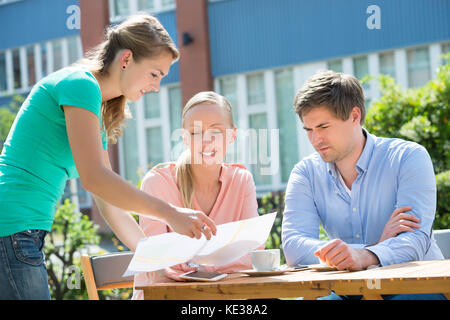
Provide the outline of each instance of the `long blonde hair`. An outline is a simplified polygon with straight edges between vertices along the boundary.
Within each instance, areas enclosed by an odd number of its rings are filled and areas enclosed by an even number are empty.
[[[164,52],[171,53],[174,61],[179,60],[179,52],[176,47],[170,36],[164,28],[156,18],[147,14],[137,14],[129,17],[119,25],[108,28],[106,34],[106,40],[85,55],[87,57],[76,64],[90,67],[93,72],[101,76],[108,76],[108,70],[115,58],[118,51],[124,49],[128,49],[132,51],[134,60],[138,62],[142,59],[156,57]],[[122,135],[122,130],[121,126],[124,120],[131,117],[130,111],[126,103],[126,99],[123,95],[107,101],[102,104],[101,111],[104,129],[106,131],[109,141],[116,143],[118,137]]]
[[[183,205],[187,208],[193,209],[193,193],[194,191],[193,178],[191,166],[191,154],[189,148],[181,154],[176,163],[176,181],[181,194]],[[183,110],[182,115],[182,127],[184,127],[187,112],[199,104],[209,103],[223,107],[227,112],[229,117],[230,123],[234,129],[235,128],[232,112],[231,104],[226,98],[212,91],[204,91],[196,94],[188,101]]]

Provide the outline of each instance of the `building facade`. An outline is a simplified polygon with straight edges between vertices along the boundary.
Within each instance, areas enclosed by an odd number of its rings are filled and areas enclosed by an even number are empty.
[[[291,170],[298,161],[313,151],[293,110],[292,105],[295,93],[309,76],[321,69],[328,69],[351,74],[362,80],[367,74],[375,78],[380,74],[389,74],[406,88],[421,86],[434,77],[441,62],[441,54],[450,51],[450,3],[446,1],[381,1],[375,2],[362,0],[339,2],[334,1],[272,0],[223,0],[208,2],[209,46],[211,61],[211,74],[214,90],[224,95],[232,102],[235,121],[241,133],[227,157],[229,161],[242,163],[252,171],[259,194],[285,188]],[[164,84],[159,92],[149,94],[141,101],[130,105],[135,116],[131,121],[120,144],[120,172],[128,179],[135,182],[153,165],[166,161],[174,161],[182,148],[179,131],[183,101],[181,91],[184,84],[179,78],[178,69],[176,65],[171,72],[172,78]],[[174,39],[179,39],[175,22],[179,19],[199,20],[199,17],[176,17],[178,13],[175,9],[159,15],[164,25],[171,31]],[[380,95],[376,80],[364,82],[367,109]],[[135,0],[123,1],[115,0],[113,4],[126,3],[133,8]],[[193,73],[185,82],[194,82],[198,74]]]
[[[80,23],[88,10],[89,16],[108,13],[110,24],[117,24],[129,15],[144,11],[156,15],[180,48],[181,60],[174,64],[157,93],[148,93],[139,101],[130,105],[133,116],[128,122],[115,154],[118,173],[136,185],[150,167],[161,162],[174,161],[183,149],[180,133],[182,106],[191,95],[200,90],[214,90],[228,98],[232,103],[235,122],[238,128],[238,138],[227,154],[227,161],[242,163],[252,172],[259,195],[272,191],[285,189],[293,165],[313,151],[292,106],[294,95],[307,78],[320,69],[329,69],[355,75],[359,80],[369,76],[375,78],[380,74],[389,74],[406,88],[421,86],[434,77],[443,53],[450,52],[450,2],[446,0],[348,0],[344,1],[324,0],[315,1],[297,0],[94,0],[105,4],[101,6],[92,5],[83,11],[83,0],[24,0],[14,1],[2,0],[0,4],[0,105],[6,104],[15,92],[26,96],[34,83],[44,76],[79,59],[83,52],[82,44],[99,33],[93,35],[87,30],[79,30],[86,24]],[[371,102],[381,96],[376,81],[364,81],[366,108],[370,108]],[[80,208],[89,208],[93,203],[78,183],[72,182],[72,194],[78,193]],[[70,184],[66,193],[70,196]]]

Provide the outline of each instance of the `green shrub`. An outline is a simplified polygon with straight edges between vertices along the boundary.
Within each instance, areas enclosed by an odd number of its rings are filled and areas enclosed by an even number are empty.
[[[89,217],[79,212],[75,212],[75,206],[67,198],[62,205],[56,211],[51,231],[47,236],[44,249],[51,297],[56,300],[67,299],[87,299],[84,281],[81,281],[82,271],[81,273],[80,251],[88,245],[93,244],[99,244],[99,237],[96,233],[98,226],[93,224]]]
[[[99,245],[101,237],[97,234],[98,226],[93,224],[89,217],[79,212],[75,212],[75,205],[71,203],[68,198],[57,209],[51,231],[46,237],[44,252],[46,256],[46,264],[49,281],[49,286],[51,297],[56,300],[81,299],[88,299],[88,297],[81,267],[80,255],[81,251],[89,245]],[[99,291],[99,298],[105,300],[128,299],[132,293],[132,289],[113,289]],[[93,254],[97,255],[107,253],[101,250]]]
[[[450,161],[450,126],[449,121],[450,109],[449,105],[450,99],[450,63],[450,53],[444,57],[445,64],[439,67],[436,79],[429,81],[425,86],[405,90],[390,77],[385,75],[379,77],[381,96],[378,100],[374,100],[366,118],[365,127],[372,133],[381,137],[395,137],[416,142],[425,147],[431,156],[435,172],[439,173],[449,169]]]
[[[283,252],[281,246],[281,233],[282,217],[282,213],[284,209],[284,192],[277,192],[269,193],[259,199],[258,200],[258,208],[260,214],[262,215],[274,212],[277,212],[277,214],[269,236],[266,242],[266,249],[272,249],[279,248],[281,252],[280,259],[281,257],[280,263],[283,264],[285,263]]]
[[[433,229],[450,229],[450,170],[449,170],[436,175],[437,197],[437,205],[436,216]]]

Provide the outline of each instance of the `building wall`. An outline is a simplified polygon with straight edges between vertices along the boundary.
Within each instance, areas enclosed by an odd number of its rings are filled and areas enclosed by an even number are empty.
[[[381,73],[388,73],[406,88],[422,85],[433,77],[440,62],[440,54],[447,50],[450,37],[449,19],[450,13],[450,1],[377,1],[380,11],[380,29],[369,29],[366,24],[372,13],[366,9],[374,2],[366,1],[348,1],[343,5],[335,1],[269,0],[224,0],[209,2],[209,28],[214,89],[232,101],[234,117],[240,133],[233,147],[229,149],[226,161],[243,163],[253,174],[259,193],[285,188],[291,170],[298,161],[313,151],[292,108],[293,97],[306,79],[320,69],[330,69],[354,75],[361,80],[367,75],[376,76]],[[120,163],[124,177],[136,183],[152,165],[165,161],[175,161],[182,148],[181,140],[177,131],[180,125],[181,107],[179,94],[182,83],[174,82],[162,87],[160,91],[132,105],[132,109],[135,115],[120,144]],[[367,109],[380,94],[375,81],[364,83]],[[266,142],[263,149],[256,147],[259,138]],[[195,81],[195,76],[189,81]]]
[[[213,77],[236,73],[328,59],[416,45],[446,40],[450,38],[450,2],[446,0],[376,0],[348,0],[344,1],[324,0],[313,1],[307,0],[226,0],[210,3],[209,10],[210,37]],[[366,24],[371,15],[366,11],[373,3],[379,6],[381,20],[380,29],[369,29]]]
[[[80,35],[80,20],[78,0],[19,0],[17,1],[3,1],[0,5],[0,56],[0,106],[7,106],[10,102],[13,95],[18,94],[26,97],[35,83],[52,72],[69,65],[82,57],[82,47]],[[72,194],[78,207],[86,212],[90,209],[92,202],[90,195],[82,188],[79,182],[73,180],[67,184],[64,197],[68,197]]]
[[[67,20],[73,12],[73,6],[78,4],[77,0],[22,0],[18,1],[14,1],[0,5],[0,24],[1,28],[0,41],[0,50],[22,46],[32,43],[36,43],[53,39],[66,37],[79,34],[79,30],[71,27],[70,20],[68,25]]]
[[[339,1],[331,0],[217,0],[208,2],[208,16],[211,69],[215,90],[224,95],[232,102],[235,121],[241,134],[227,156],[227,161],[243,163],[253,173],[259,195],[271,190],[284,189],[290,172],[295,163],[313,151],[292,108],[292,102],[296,91],[308,77],[318,70],[327,68],[355,75],[361,80],[366,74],[376,76],[381,73],[388,73],[406,87],[418,86],[433,78],[440,63],[440,54],[450,50],[450,2],[446,0],[376,0],[380,13],[380,29],[368,29],[367,23],[373,13],[366,9],[375,2],[366,0]],[[75,0],[22,0],[0,5],[0,105],[6,104],[14,93],[27,94],[34,83],[47,74],[80,58],[82,52],[79,28],[73,28],[74,5],[79,3]],[[134,117],[128,123],[124,136],[119,142],[119,166],[121,175],[136,184],[150,167],[160,162],[174,161],[182,150],[180,135],[182,100],[181,88],[186,82],[195,81],[195,74],[180,81],[178,61],[163,80],[160,92],[147,94],[143,99],[130,105]],[[128,15],[144,10],[154,13],[180,48],[175,1],[165,0],[142,1],[138,0],[109,0],[111,24],[119,23]],[[380,95],[378,89],[373,81],[364,84],[367,106]],[[92,198],[77,185],[71,189],[77,189],[84,207],[90,207]],[[254,137],[265,139],[267,150],[256,149]],[[261,174],[264,168],[269,174]],[[266,130],[267,137],[260,135]],[[71,190],[68,184],[67,196]]]
[[[2,31],[0,35],[0,101],[1,105],[7,104],[12,94],[26,95],[34,84],[46,75],[71,63],[81,58],[82,53],[79,29],[79,13],[78,0],[63,0],[59,1],[45,0],[20,0],[7,2],[0,6],[0,27]]]

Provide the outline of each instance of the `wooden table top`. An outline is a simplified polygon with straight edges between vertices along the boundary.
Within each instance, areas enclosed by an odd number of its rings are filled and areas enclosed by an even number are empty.
[[[311,270],[303,270],[290,272],[280,275],[273,276],[255,277],[240,273],[229,274],[226,278],[216,282],[176,282],[169,279],[165,282],[143,287],[136,287],[136,289],[144,290],[145,299],[224,299],[271,298],[305,296],[312,298],[328,294],[333,290],[338,294],[364,294],[371,295],[388,294],[396,291],[411,293],[437,292],[450,293],[450,260],[434,260],[432,261],[415,261],[356,272],[342,271],[332,271],[322,272]]]

